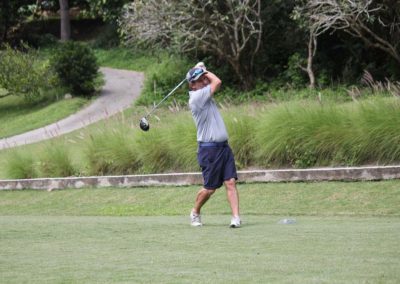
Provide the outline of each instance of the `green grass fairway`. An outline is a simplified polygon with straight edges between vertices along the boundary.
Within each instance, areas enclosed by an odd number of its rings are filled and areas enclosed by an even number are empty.
[[[400,249],[399,245],[400,227],[400,180],[376,182],[348,182],[239,184],[241,200],[243,227],[239,229],[228,229],[230,218],[224,190],[218,191],[204,208],[203,215],[204,227],[192,228],[189,224],[189,213],[198,187],[166,187],[119,189],[113,188],[52,191],[0,191],[0,283],[400,283]],[[279,220],[288,217],[296,218],[297,224],[279,225]]]
[[[135,283],[338,283],[400,283],[399,260],[399,248],[400,220],[395,218],[325,217],[298,217],[296,225],[278,225],[279,216],[246,216],[244,226],[240,229],[228,229],[229,216],[212,215],[204,218],[206,225],[201,228],[190,228],[187,216],[127,217],[73,217],[9,216],[0,219],[0,273],[2,283],[110,283],[114,282]]]

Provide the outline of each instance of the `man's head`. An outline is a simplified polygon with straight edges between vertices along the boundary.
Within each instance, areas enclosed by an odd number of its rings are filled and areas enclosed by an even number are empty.
[[[210,83],[207,77],[203,76],[208,72],[206,70],[200,67],[195,67],[191,69],[187,73],[186,77],[187,81],[188,81],[190,90],[194,90],[192,91],[198,90],[205,87],[206,86]]]

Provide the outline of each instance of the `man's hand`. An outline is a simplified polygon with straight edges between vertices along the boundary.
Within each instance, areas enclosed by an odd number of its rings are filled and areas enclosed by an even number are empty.
[[[198,62],[195,66],[195,67],[199,67],[206,71],[206,68],[204,62]]]

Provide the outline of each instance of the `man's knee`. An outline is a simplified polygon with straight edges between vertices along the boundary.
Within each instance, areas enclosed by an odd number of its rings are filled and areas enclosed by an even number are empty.
[[[203,188],[203,191],[209,196],[210,196],[215,193],[216,190],[214,189],[207,189]]]
[[[231,178],[233,179],[226,180],[224,183],[227,190],[235,190],[236,188],[236,182],[235,178]]]

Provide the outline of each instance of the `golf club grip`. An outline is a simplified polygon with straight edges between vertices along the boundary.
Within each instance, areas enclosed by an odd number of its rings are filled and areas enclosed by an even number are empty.
[[[186,81],[186,78],[184,79],[171,91],[155,106],[153,108],[145,117],[146,119],[152,112],[153,114],[154,110],[170,96]]]

